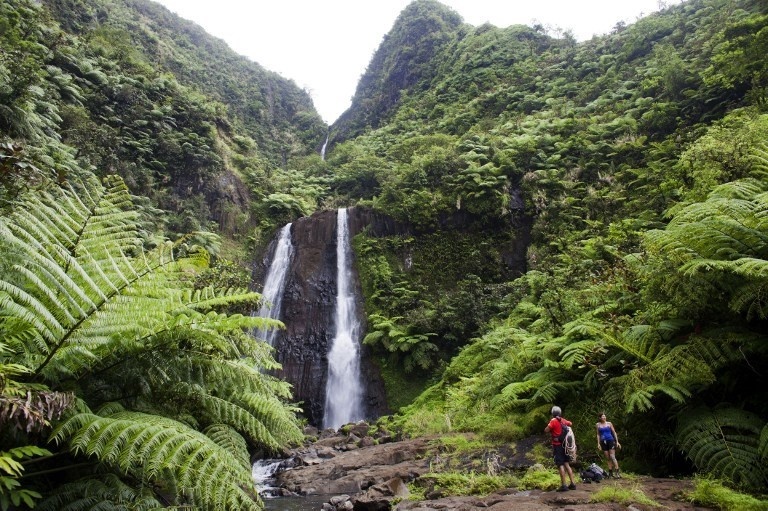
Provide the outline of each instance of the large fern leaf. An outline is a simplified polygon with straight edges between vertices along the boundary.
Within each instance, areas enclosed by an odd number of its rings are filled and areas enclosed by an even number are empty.
[[[226,450],[206,436],[175,421],[153,415],[124,411],[104,417],[88,413],[76,414],[57,426],[52,433],[52,438],[58,442],[67,442],[74,453],[92,456],[104,463],[115,467],[124,473],[146,482],[162,480],[171,476],[180,501],[187,499],[204,509],[260,509],[258,496],[251,478],[250,470],[244,467]]]
[[[13,355],[11,367],[25,368],[40,389],[73,389],[80,400],[78,410],[56,428],[53,437],[76,458],[85,456],[98,458],[102,466],[132,477],[124,479],[177,495],[175,504],[199,506],[204,509],[257,509],[258,501],[245,461],[242,441],[227,445],[239,451],[233,454],[195,429],[226,423],[255,445],[277,450],[300,437],[294,408],[283,402],[291,397],[288,385],[264,374],[263,369],[277,367],[269,348],[245,335],[247,329],[277,326],[277,322],[255,317],[223,314],[229,305],[257,303],[261,296],[241,290],[188,289],[188,275],[207,264],[208,255],[185,248],[183,257],[177,257],[177,245],[165,241],[146,251],[141,245],[129,194],[119,178],[108,178],[103,185],[90,178],[73,187],[28,198],[27,205],[0,219],[0,250],[6,255],[0,269],[0,328]],[[97,415],[89,412],[112,399],[123,404],[104,407]]]
[[[127,484],[114,474],[107,473],[95,478],[88,478],[64,485],[56,489],[49,497],[38,504],[35,508],[39,511],[89,511],[93,510],[114,511],[156,511],[165,507],[153,494],[150,488],[146,487],[137,490]]]
[[[680,447],[698,468],[755,490],[768,487],[768,473],[758,451],[761,431],[766,427],[764,421],[754,414],[735,408],[722,408],[711,410],[704,407],[687,412],[680,417],[676,434]]]

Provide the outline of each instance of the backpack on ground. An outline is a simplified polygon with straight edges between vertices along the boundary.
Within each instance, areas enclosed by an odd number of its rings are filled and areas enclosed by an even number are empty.
[[[607,477],[607,473],[598,465],[595,463],[593,463],[586,469],[593,472],[594,473],[599,475],[601,479]]]
[[[593,482],[597,483],[601,482],[604,477],[600,473],[593,471],[590,466],[589,468],[581,472],[580,471],[580,476],[583,483],[590,484]]]

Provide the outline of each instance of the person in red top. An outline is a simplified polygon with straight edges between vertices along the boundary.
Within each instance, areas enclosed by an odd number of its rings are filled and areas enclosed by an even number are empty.
[[[551,413],[552,418],[545,429],[545,433],[551,433],[553,450],[554,460],[559,472],[561,480],[561,487],[556,491],[567,491],[577,489],[574,481],[573,472],[569,464],[570,458],[566,453],[564,447],[558,439],[562,431],[562,425],[571,426],[571,422],[561,416],[562,410],[557,406],[552,406]],[[570,480],[570,485],[566,486],[566,472]]]

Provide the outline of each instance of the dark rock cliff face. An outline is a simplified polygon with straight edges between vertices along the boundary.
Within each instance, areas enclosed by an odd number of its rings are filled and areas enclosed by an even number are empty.
[[[336,301],[336,237],[337,211],[322,211],[309,217],[302,218],[293,223],[291,231],[294,248],[294,258],[287,272],[282,305],[282,319],[287,329],[279,335],[276,341],[276,357],[283,367],[276,375],[293,384],[294,400],[302,402],[306,417],[312,425],[321,425],[323,416],[328,365],[327,354],[334,335],[334,317]],[[367,418],[375,418],[387,412],[383,382],[377,368],[367,353],[367,349],[364,345],[361,350],[361,370]],[[350,208],[350,235],[355,236],[367,223],[367,216]],[[358,299],[357,309],[361,324],[365,324],[364,305],[356,269],[353,273]]]
[[[297,220],[292,224],[291,231],[294,255],[286,276],[281,318],[287,329],[278,334],[275,341],[276,357],[283,367],[276,375],[292,384],[294,400],[301,403],[308,421],[315,426],[322,425],[325,403],[325,392],[328,368],[327,354],[334,336],[334,325],[336,298],[336,254],[337,210],[319,212]],[[365,418],[373,419],[389,412],[383,382],[378,367],[369,355],[367,346],[361,346],[360,364],[364,394]],[[411,226],[364,208],[349,208],[348,215],[350,236],[355,236],[364,229],[370,236],[387,236],[414,233]],[[524,273],[526,249],[530,241],[530,220],[521,215],[513,239],[503,252],[504,262],[514,274]],[[440,220],[440,227],[448,229],[467,229],[472,225],[472,217],[462,211]],[[365,306],[357,272],[356,261],[353,257],[354,285],[356,289],[358,318],[364,335],[366,321]]]

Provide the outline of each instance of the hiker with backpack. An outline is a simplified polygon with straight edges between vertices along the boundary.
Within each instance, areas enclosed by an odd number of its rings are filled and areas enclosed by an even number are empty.
[[[618,436],[612,423],[608,421],[604,412],[599,415],[599,421],[596,425],[598,448],[603,451],[607,461],[609,470],[608,477],[617,478],[621,478],[621,475],[615,453],[616,448],[621,449],[621,445],[618,440]]]
[[[561,492],[576,489],[573,472],[570,466],[570,457],[566,452],[564,444],[567,432],[570,432],[571,422],[561,416],[562,412],[559,406],[552,406],[551,413],[552,417],[544,431],[547,433],[551,433],[554,459],[555,464],[558,468],[561,480],[561,487],[555,490]],[[566,486],[566,473],[570,480],[570,485]]]

